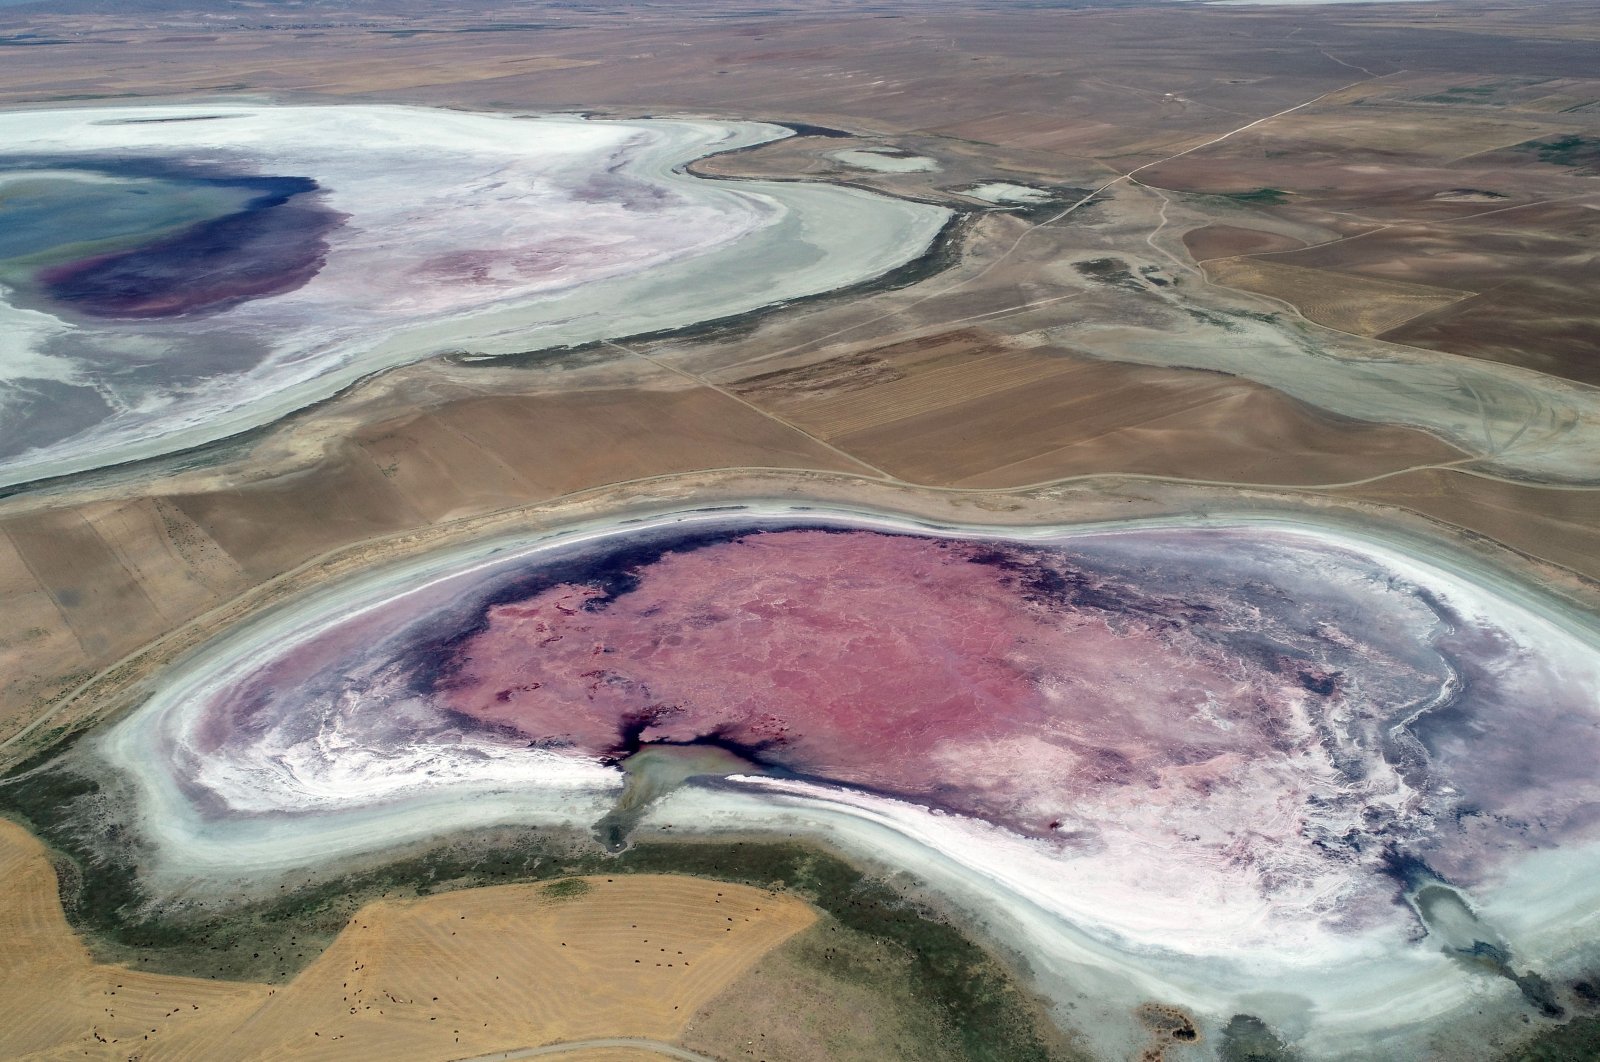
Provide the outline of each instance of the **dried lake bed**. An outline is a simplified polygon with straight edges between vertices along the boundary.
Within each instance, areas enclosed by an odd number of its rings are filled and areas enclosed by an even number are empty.
[[[657,794],[628,823],[650,833],[808,835],[917,880],[1023,959],[1064,1022],[1112,1057],[1147,1034],[1136,1016],[1142,1003],[1181,1008],[1210,1040],[1236,1013],[1254,1016],[1307,1058],[1370,1057],[1449,1043],[1456,1057],[1495,1057],[1516,1016],[1543,1023],[1591,956],[1580,925],[1594,903],[1600,847],[1591,770],[1600,740],[1600,653],[1591,620],[1460,553],[1408,538],[1297,519],[1223,516],[1025,530],[937,525],[860,510],[755,504],[580,526],[439,553],[331,585],[229,630],[156,678],[142,706],[68,755],[132,794],[123,810],[151,896],[234,894],[303,867],[453,832],[517,823],[591,831],[613,814],[636,757],[682,757],[693,783]]]
[[[382,105],[225,104],[8,111],[0,121],[0,422],[0,487],[187,449],[270,422],[375,371],[442,353],[504,355],[684,327],[867,281],[922,255],[951,216],[949,210],[816,182],[713,181],[688,175],[684,165],[697,158],[789,135],[781,126],[705,120],[591,120],[565,115],[523,116]]]

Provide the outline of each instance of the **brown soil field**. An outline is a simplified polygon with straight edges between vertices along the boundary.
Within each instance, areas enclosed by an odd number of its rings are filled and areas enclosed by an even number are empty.
[[[1389,341],[1503,362],[1585,383],[1600,383],[1600,361],[1593,354],[1600,331],[1591,303],[1600,268],[1589,250],[1600,231],[1599,196],[1581,166],[1544,161],[1530,145],[1569,135],[1593,138],[1600,122],[1600,83],[1590,79],[1482,76],[1416,70],[1365,83],[1207,150],[1143,170],[1138,179],[1153,186],[1210,196],[1219,207],[1229,196],[1281,221],[1320,223],[1330,236],[1301,249],[1241,245],[1233,251],[1216,224],[1189,231],[1184,240],[1196,260],[1270,254],[1271,260],[1206,267],[1217,282],[1301,303],[1292,293],[1306,280],[1283,269],[1292,266],[1464,293],[1472,297],[1394,300],[1374,289],[1374,313],[1364,322],[1337,308],[1329,315],[1302,304],[1311,318]],[[1366,299],[1349,281],[1318,275],[1312,290]]]
[[[1069,360],[1036,351],[1007,349],[977,329],[932,335],[873,349],[870,353],[848,356],[845,365],[835,368],[833,359],[798,369],[764,373],[730,388],[763,408],[770,409],[828,441],[924,414],[935,413],[1016,388],[1039,384],[1073,367]]]
[[[207,492],[173,498],[172,504],[206,530],[254,578],[267,576],[333,547],[377,533],[488,511],[510,504],[555,497],[593,485],[638,479],[709,467],[795,467],[870,472],[870,467],[831,451],[798,430],[707,387],[466,398],[429,409],[415,409],[360,429],[314,477],[293,477],[246,492]]]
[[[1257,385],[1219,374],[1121,365],[1054,348],[997,349],[994,341],[972,331],[940,334],[847,354],[799,368],[764,373],[732,385],[742,394],[904,481],[935,486],[1010,488],[1086,474],[1127,473],[1293,485],[1342,482],[1418,465],[1458,461],[1462,452],[1418,432],[1334,418]]]
[[[939,1015],[916,998],[904,973],[909,958],[880,943],[864,942],[832,921],[822,921],[757,960],[751,971],[693,1017],[682,1039],[686,1046],[716,1057],[757,1062],[957,1062],[962,1054],[947,1039]]]
[[[1437,470],[1419,470],[1353,489],[1347,495],[1420,513],[1595,579],[1600,577],[1600,492],[1589,490],[1551,490]]]
[[[1393,225],[1360,238],[1274,256],[1273,261],[1371,277],[1472,290],[1481,294],[1416,317],[1381,334],[1383,339],[1508,363],[1585,383],[1600,383],[1600,360],[1595,353],[1600,325],[1580,300],[1600,284],[1600,261],[1584,249],[1600,238],[1600,191],[1561,202],[1522,204],[1475,204],[1475,213],[1461,218]]]
[[[1334,113],[1301,114],[1280,129],[1262,136],[1274,142],[1291,137],[1327,146],[1343,159],[1390,156],[1401,152],[1415,155],[1426,161],[1450,161],[1530,140],[1551,131],[1553,126],[1533,116],[1521,117],[1498,108],[1484,114],[1485,108],[1416,105],[1411,101],[1393,105],[1361,90],[1359,96],[1360,108],[1347,108]]]
[[[1205,262],[1211,259],[1232,257],[1297,249],[1305,246],[1302,242],[1286,236],[1261,230],[1221,224],[1213,224],[1185,232],[1183,238],[1184,245],[1196,262]]]
[[[875,5],[774,3],[754,12],[701,1],[624,13],[539,2],[444,11],[418,3],[313,5],[290,12],[212,7],[196,0],[202,16],[174,4],[163,10],[7,15],[0,23],[50,35],[60,46],[12,48],[0,77],[0,99],[14,102],[180,91],[390,92],[434,102],[585,108],[612,106],[724,111],[737,100],[741,111],[827,122],[825,118],[980,140],[1013,149],[1108,157],[1203,140],[1206,128],[1230,128],[1240,113],[1262,115],[1362,79],[1407,69],[1491,77],[1532,69],[1546,79],[1592,77],[1592,54],[1567,32],[1588,23],[1579,0],[1509,5],[1513,12],[1474,23],[1477,33],[1438,33],[1432,20],[1408,25],[1383,12],[1165,9],[998,9],[893,3]]]
[[[1498,35],[1520,22],[1515,7],[1504,8],[1484,7],[1440,14],[1434,24],[1453,32]],[[1548,31],[1560,33],[1570,39],[1600,40],[1600,27],[1594,26],[1592,18],[1585,18],[1581,6],[1561,4],[1552,11]],[[1381,17],[1370,24],[1376,27],[1408,23],[1389,17]]]
[[[1282,262],[1232,258],[1206,262],[1206,275],[1212,281],[1291,303],[1306,318],[1355,335],[1374,336],[1396,329],[1418,316],[1441,310],[1475,293],[1370,278],[1286,264]]]
[[[170,1059],[452,1059],[554,1042],[626,1037],[672,1042],[681,1036],[691,1018],[773,949],[816,921],[812,909],[793,897],[699,879],[665,876],[577,879],[588,887],[577,895],[547,884],[496,886],[407,901],[379,901],[362,908],[328,949],[285,986],[222,982],[159,975],[94,963],[63,917],[53,872],[42,846],[18,826],[0,820],[0,929],[8,943],[0,953],[0,1056]],[[650,1057],[641,1051],[597,1048],[562,1056],[595,1062]]]
[[[1473,356],[1526,368],[1600,387],[1600,356],[1595,345],[1600,333],[1590,316],[1573,311],[1567,282],[1556,286],[1533,279],[1510,280],[1487,292],[1435,313],[1420,316],[1378,336],[1384,340],[1451,352],[1470,352]]]

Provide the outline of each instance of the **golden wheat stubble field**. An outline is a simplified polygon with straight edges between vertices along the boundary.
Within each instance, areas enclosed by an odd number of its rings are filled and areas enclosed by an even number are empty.
[[[612,1038],[676,1041],[694,1016],[772,950],[816,921],[814,910],[793,896],[701,879],[654,875],[563,879],[558,882],[484,887],[418,899],[376,901],[361,908],[331,945],[285,984],[271,985],[179,977],[96,963],[63,917],[54,873],[42,846],[21,828],[0,819],[0,928],[8,945],[0,953],[0,1057],[82,1057],[204,1060],[217,1058],[452,1059],[523,1046]]]

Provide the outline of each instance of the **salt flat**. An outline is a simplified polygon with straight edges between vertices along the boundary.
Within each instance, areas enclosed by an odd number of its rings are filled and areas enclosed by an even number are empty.
[[[897,174],[938,171],[939,167],[935,160],[925,157],[865,148],[845,150],[833,153],[830,157],[849,166],[876,172]]]
[[[0,305],[0,486],[191,448],[276,419],[377,370],[441,353],[506,354],[676,328],[854,284],[922,254],[950,212],[858,190],[813,184],[713,181],[688,177],[682,166],[694,158],[787,135],[779,126],[715,121],[590,121],[568,116],[527,117],[392,106],[229,105],[17,111],[0,118],[0,174],[166,167],[192,183],[298,181],[295,204],[265,206],[320,218],[284,277],[268,277],[195,309],[173,304],[182,294],[109,306],[12,291]],[[62,270],[113,272],[96,283],[121,293],[131,284],[170,282],[187,249],[168,238],[171,262],[151,267],[121,248],[47,271],[45,280],[63,287]],[[266,248],[247,246],[243,274],[311,222],[289,216]],[[232,253],[223,230],[206,246],[207,253]]]
[[[1036,204],[1050,201],[1051,195],[1046,190],[1005,182],[987,182],[964,190],[963,194],[971,197],[998,204]]]
[[[157,895],[194,888],[248,889],[294,868],[457,830],[510,822],[589,828],[619,795],[623,775],[605,761],[642,742],[722,742],[768,770],[670,794],[645,821],[685,832],[815,832],[859,856],[911,872],[1028,958],[1045,990],[1112,1053],[1136,1037],[1128,1015],[1144,999],[1177,1003],[1210,1022],[1257,1013],[1313,1058],[1368,1057],[1454,1031],[1468,1059],[1476,1021],[1502,1021],[1534,1000],[1510,976],[1553,976],[1584,958],[1570,931],[1597,894],[1600,845],[1581,810],[1594,784],[1585,770],[1600,739],[1590,694],[1600,670],[1599,636],[1585,618],[1462,555],[1382,532],[1359,534],[1306,520],[1216,517],[1026,530],[939,526],[868,512],[756,504],[479,544],[366,574],[236,626],[157,679],[150,700],[88,747],[135,787],[134,822],[151,847],[141,872]],[[648,580],[704,550],[774,548],[794,533],[888,545],[910,567],[889,584],[937,587],[947,564],[964,580],[998,572],[1030,623],[1009,643],[993,615],[975,628],[993,636],[988,650],[921,640],[960,611],[890,609],[854,629],[860,609],[900,600],[859,573],[809,590],[826,596],[855,585],[864,598],[837,600],[798,643],[785,642],[785,624],[807,624],[802,569],[790,566],[788,597],[762,582],[757,604],[687,602],[693,623],[657,630],[680,591],[653,599]],[[898,673],[909,684],[959,659],[969,682],[948,687],[988,702],[943,714],[935,697],[903,706],[867,691],[860,721],[838,690],[787,708],[779,692],[797,680],[785,653],[815,651],[811,683],[857,682],[855,657],[881,662],[905,638],[927,662]],[[1505,952],[1505,977],[1459,955],[1459,928],[1433,922],[1414,897],[1430,887],[1466,897],[1469,927]],[[598,748],[583,718],[634,687],[672,710],[622,711],[624,745]],[[726,650],[724,623],[738,628],[739,660],[680,672],[675,690],[672,659],[704,629]],[[496,671],[494,630],[514,617],[522,664]],[[650,649],[595,626],[632,606]],[[1030,656],[1053,637],[1091,638],[1090,656]],[[562,683],[564,653],[592,684],[588,707]],[[724,677],[762,702],[756,716],[739,716]],[[540,722],[536,706],[546,686],[564,723]],[[588,569],[585,557],[620,548],[626,560]],[[974,609],[993,594],[963,583],[958,595]],[[1212,637],[1229,663],[1206,677]],[[739,553],[717,561],[741,585]]]

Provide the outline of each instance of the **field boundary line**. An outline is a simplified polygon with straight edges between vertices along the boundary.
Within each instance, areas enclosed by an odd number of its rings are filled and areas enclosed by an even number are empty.
[[[633,1050],[663,1056],[684,1062],[718,1062],[713,1058],[667,1042],[635,1037],[615,1037],[562,1042],[534,1047],[516,1048],[458,1059],[454,1062],[506,1062],[517,1059],[553,1056],[588,1050],[609,1049]]]

